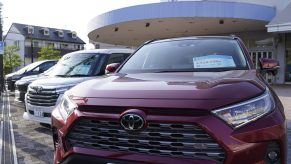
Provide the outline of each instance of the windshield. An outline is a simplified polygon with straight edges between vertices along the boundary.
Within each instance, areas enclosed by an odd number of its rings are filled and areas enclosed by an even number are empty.
[[[48,74],[51,76],[62,76],[66,77],[73,76],[92,76],[96,74],[96,64],[99,59],[101,55],[102,54],[88,53],[70,53],[72,54],[68,54],[62,57],[59,62],[55,65],[54,69]]]
[[[147,72],[151,73],[166,72],[209,72],[224,71],[242,69],[247,69],[246,60],[236,40],[220,39],[207,39],[179,40],[174,41],[170,41],[158,42],[145,45],[136,52],[123,66],[119,72],[122,73],[140,73]]]
[[[30,71],[42,63],[44,62],[42,61],[37,61],[39,62],[35,62],[28,65],[17,71],[16,74],[24,74],[22,73]]]

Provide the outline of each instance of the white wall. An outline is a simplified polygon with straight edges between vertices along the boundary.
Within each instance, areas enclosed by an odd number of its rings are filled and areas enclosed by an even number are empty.
[[[279,61],[280,67],[278,73],[276,77],[276,82],[279,84],[283,84],[285,81],[285,76],[286,60],[285,56],[286,54],[285,39],[285,35],[283,34],[279,34],[281,38],[280,40],[281,40],[276,49],[277,59]]]
[[[17,53],[21,56],[22,60],[24,60],[24,56],[25,52],[24,46],[25,42],[24,44],[25,37],[13,26],[11,26],[11,28],[7,34],[4,41],[5,41],[6,45],[6,46],[15,45],[15,42],[18,41],[19,43],[19,49],[20,49]]]
[[[211,1],[215,1],[232,2],[240,2],[256,4],[268,6],[271,6],[276,7],[277,11],[277,13],[281,11],[283,9],[290,3],[291,3],[291,0],[213,0]],[[186,1],[210,1],[208,0],[161,0],[161,2],[165,2]]]

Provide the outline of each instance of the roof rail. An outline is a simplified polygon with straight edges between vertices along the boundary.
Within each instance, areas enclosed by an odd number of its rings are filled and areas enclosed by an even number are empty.
[[[151,39],[153,40],[149,40],[143,43],[144,45],[147,44],[148,44],[157,40],[158,39]]]
[[[230,34],[230,38],[231,37],[234,39],[238,37],[234,34]]]

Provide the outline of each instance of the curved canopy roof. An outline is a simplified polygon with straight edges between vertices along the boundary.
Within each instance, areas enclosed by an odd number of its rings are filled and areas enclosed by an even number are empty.
[[[134,6],[111,11],[98,16],[94,18],[89,22],[88,29],[88,36],[90,40],[98,42],[121,45],[136,46],[150,39],[200,35],[209,35],[226,34],[245,31],[252,31],[264,29],[266,24],[275,17],[275,8],[273,7],[254,4],[233,2],[209,1],[185,1],[172,3],[166,2]]]

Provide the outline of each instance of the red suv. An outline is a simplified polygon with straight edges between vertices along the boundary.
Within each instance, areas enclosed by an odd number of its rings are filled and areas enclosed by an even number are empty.
[[[261,60],[261,70],[256,70],[253,65],[246,49],[240,39],[234,36],[227,37],[192,37],[157,40],[147,42],[128,58],[126,62],[119,67],[112,76],[99,80],[91,80],[80,84],[66,92],[62,101],[52,114],[52,126],[55,149],[54,163],[112,163],[116,164],[131,163],[162,163],[166,164],[195,163],[233,163],[237,164],[264,163],[286,163],[286,126],[283,106],[274,92],[263,78],[260,72],[275,73],[278,63],[271,59],[267,60]],[[115,69],[118,64],[109,67],[111,72]]]

